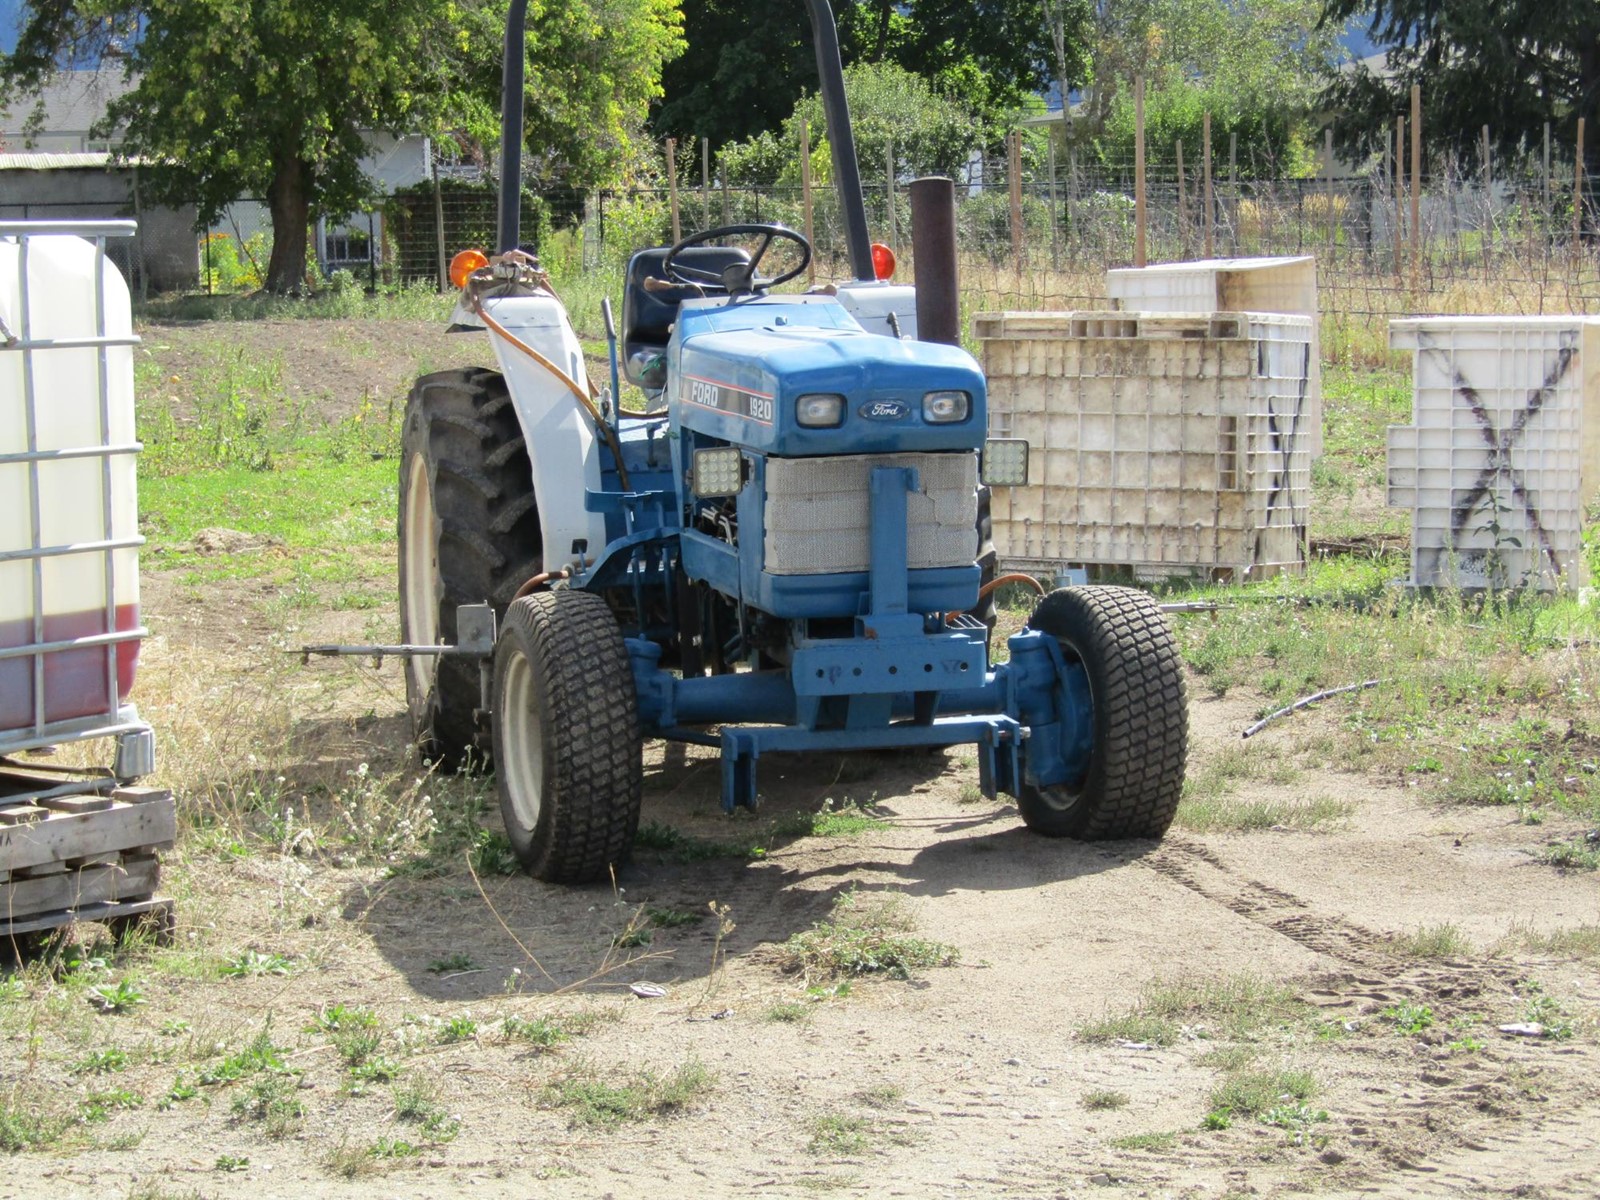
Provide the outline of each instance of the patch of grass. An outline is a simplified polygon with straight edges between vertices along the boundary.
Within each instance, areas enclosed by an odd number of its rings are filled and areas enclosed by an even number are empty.
[[[307,1032],[324,1031],[337,1031],[375,1028],[378,1024],[378,1018],[371,1009],[349,1007],[341,1002],[320,1010]]]
[[[1166,1018],[1144,1012],[1136,1011],[1107,1017],[1086,1023],[1076,1031],[1079,1039],[1090,1044],[1107,1044],[1115,1042],[1128,1042],[1160,1047],[1170,1046],[1176,1041],[1180,1031],[1176,1023]]]
[[[255,1078],[246,1089],[234,1098],[230,1110],[236,1118],[260,1122],[262,1133],[269,1138],[282,1139],[298,1129],[305,1114],[304,1105],[299,1096],[299,1080],[295,1076],[283,1074],[269,1074]]]
[[[126,1014],[147,1003],[142,988],[129,976],[114,983],[107,982],[90,987],[87,994],[88,1001],[101,1012],[116,1014]]]
[[[813,813],[793,813],[782,819],[775,827],[774,832],[780,836],[849,838],[889,828],[889,823],[876,814],[876,806],[870,803],[863,805],[849,800],[837,805],[831,797],[824,801],[820,811]]]
[[[953,965],[960,957],[955,947],[915,936],[915,921],[903,896],[891,893],[862,893],[851,889],[836,900],[830,918],[790,937],[780,949],[780,964],[787,972],[804,974],[806,978],[847,976],[881,972],[903,980],[915,969]]]
[[[287,976],[294,965],[289,959],[279,953],[262,953],[252,950],[246,950],[226,961],[217,969],[221,978],[246,978],[270,975]]]
[[[1204,797],[1190,796],[1180,802],[1176,822],[1180,827],[1197,833],[1220,832],[1252,832],[1274,829],[1313,831],[1331,829],[1347,821],[1354,807],[1352,803],[1325,796],[1314,796],[1302,799],[1244,800],[1229,796]]]
[[[396,1119],[417,1126],[430,1141],[446,1142],[454,1139],[460,1132],[460,1122],[448,1114],[438,1100],[436,1088],[431,1081],[421,1077],[414,1076],[394,1086],[391,1092]]]
[[[129,1089],[120,1087],[91,1092],[84,1098],[79,1110],[79,1118],[87,1124],[107,1120],[113,1110],[130,1110],[142,1107],[144,1103],[144,1096]]]
[[[705,919],[707,913],[679,910],[668,907],[647,906],[645,912],[651,924],[658,928],[675,928],[698,923]]]
[[[1318,1086],[1314,1077],[1308,1071],[1281,1070],[1243,1071],[1229,1075],[1211,1092],[1209,1116],[1220,1116],[1225,1123],[1208,1127],[1227,1128],[1227,1123],[1237,1119],[1258,1118],[1299,1101],[1305,1101],[1316,1094]]]
[[[1235,1072],[1248,1066],[1256,1060],[1260,1053],[1259,1047],[1251,1044],[1227,1044],[1213,1047],[1195,1058],[1196,1065],[1225,1072]]]
[[[1473,953],[1473,946],[1459,927],[1452,923],[1443,923],[1433,926],[1423,926],[1412,932],[1398,935],[1391,940],[1397,951],[1409,957],[1432,959],[1459,957]]]
[[[712,1089],[716,1078],[697,1060],[692,1059],[664,1075],[641,1071],[615,1083],[602,1079],[587,1065],[576,1068],[550,1084],[545,1093],[546,1103],[567,1110],[578,1124],[607,1127],[659,1117],[676,1115],[686,1110]]]
[[[1177,1137],[1173,1132],[1154,1132],[1149,1132],[1113,1138],[1107,1144],[1112,1148],[1122,1150],[1166,1151],[1176,1145]]]
[[[1253,1039],[1269,1029],[1292,1027],[1305,1019],[1309,1009],[1286,988],[1255,976],[1242,975],[1209,980],[1181,980],[1150,985],[1133,1011],[1107,1017],[1080,1027],[1078,1037],[1093,1044],[1126,1041],[1165,1047],[1174,1043],[1185,1026],[1198,1036],[1224,1037],[1240,1040]]]
[[[119,1048],[111,1047],[91,1052],[86,1058],[71,1066],[71,1070],[75,1073],[103,1074],[123,1071],[129,1066],[130,1059],[127,1053]]]
[[[549,1050],[569,1040],[572,1035],[571,1031],[558,1021],[547,1017],[541,1017],[530,1020],[513,1016],[505,1018],[501,1027],[503,1036],[507,1039],[521,1042],[540,1050]]]
[[[1112,1111],[1126,1107],[1131,1100],[1126,1093],[1109,1090],[1095,1090],[1085,1094],[1080,1101],[1082,1107],[1091,1111]]]
[[[242,1049],[224,1057],[220,1062],[202,1070],[198,1081],[205,1086],[229,1084],[259,1073],[283,1074],[288,1072],[282,1049],[271,1042],[270,1029],[264,1029]]]
[[[1411,1035],[1419,1034],[1432,1026],[1435,1022],[1434,1014],[1430,1006],[1406,1002],[1383,1009],[1382,1015],[1393,1023],[1399,1033]]]
[[[676,828],[657,821],[646,821],[641,823],[635,837],[634,848],[655,850],[674,861],[686,863],[722,859],[748,859],[764,857],[767,851],[764,845],[757,843],[716,841],[697,838]]]
[[[437,1040],[443,1044],[449,1044],[472,1040],[476,1038],[478,1028],[476,1020],[462,1015],[448,1018],[438,1029]]]
[[[1574,927],[1541,932],[1525,926],[1513,929],[1504,941],[1509,945],[1537,953],[1555,956],[1583,958],[1600,958],[1600,923],[1587,923]]]
[[[611,943],[613,948],[624,949],[645,947],[652,943],[654,934],[649,927],[638,926],[631,925],[614,935]]]
[[[844,1157],[863,1154],[869,1149],[870,1122],[863,1117],[841,1114],[823,1114],[811,1120],[811,1136],[807,1148],[813,1154]]]
[[[810,1005],[791,1001],[774,1004],[766,1010],[765,1019],[771,1022],[789,1024],[800,1023],[809,1019],[811,1015]]]
[[[479,970],[478,964],[472,959],[470,955],[463,952],[457,952],[432,961],[428,964],[427,969],[430,973],[441,974]]]
[[[1600,869],[1600,841],[1591,841],[1587,838],[1575,839],[1569,841],[1552,844],[1541,853],[1539,861],[1562,870],[1577,870],[1592,871]]]
[[[217,1157],[214,1164],[214,1169],[223,1172],[238,1172],[247,1169],[250,1163],[249,1156],[239,1156],[228,1154],[222,1154]]]

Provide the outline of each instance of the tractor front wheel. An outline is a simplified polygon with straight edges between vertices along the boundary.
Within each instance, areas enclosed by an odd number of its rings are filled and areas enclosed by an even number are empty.
[[[1087,773],[1076,783],[1040,788],[1023,783],[1018,799],[1022,817],[1029,828],[1044,835],[1089,841],[1162,837],[1175,816],[1183,785],[1187,744],[1187,699],[1181,659],[1165,616],[1147,594],[1130,588],[1095,586],[1057,589],[1043,599],[1028,622],[1029,628],[1057,637],[1068,663],[1080,663],[1086,673],[1093,706],[1093,746]]]
[[[514,602],[507,611],[497,645],[494,666],[493,749],[503,819],[515,854],[530,874],[546,881],[578,883],[599,879],[626,857],[636,832],[641,804],[642,740],[629,658],[616,620],[603,600],[585,591],[540,592]]]

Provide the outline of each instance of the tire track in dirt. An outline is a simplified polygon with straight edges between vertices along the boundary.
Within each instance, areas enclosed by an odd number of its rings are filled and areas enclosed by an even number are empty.
[[[1412,1047],[1421,1063],[1397,1089],[1368,1085],[1352,1096],[1341,1096],[1334,1119],[1342,1151],[1331,1160],[1332,1172],[1307,1164],[1299,1173],[1355,1183],[1344,1195],[1380,1197],[1528,1196],[1559,1200],[1600,1195],[1600,1089],[1585,1081],[1600,1077],[1590,1048],[1514,1043],[1496,1044],[1484,1056],[1459,1057]],[[1396,953],[1390,938],[1339,916],[1316,912],[1295,894],[1238,874],[1207,846],[1171,836],[1157,850],[1141,855],[1115,854],[1121,861],[1140,864],[1212,903],[1337,962],[1343,969],[1312,981],[1300,997],[1331,1015],[1369,1016],[1401,1001],[1428,1002],[1443,1016],[1506,1001],[1524,972],[1515,963],[1469,958],[1419,963]],[[1193,1164],[1195,1146],[1158,1157]],[[1370,1055],[1385,1053],[1382,1044],[1352,1047]]]

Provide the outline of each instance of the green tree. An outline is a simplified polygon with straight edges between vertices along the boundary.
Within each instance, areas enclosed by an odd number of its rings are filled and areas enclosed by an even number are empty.
[[[969,107],[990,115],[1013,108],[1063,74],[1075,80],[1084,71],[1083,38],[1088,0],[836,0],[844,63],[890,64],[924,78],[941,91],[961,95]],[[658,131],[685,137],[707,137],[716,145],[777,129],[803,94],[818,87],[805,0],[769,0],[755,21],[746,0],[683,0],[687,53],[663,73],[664,99],[652,121]]]
[[[149,181],[156,197],[196,202],[205,221],[242,196],[262,195],[270,211],[275,239],[264,286],[279,293],[298,290],[305,277],[308,223],[319,214],[342,216],[372,198],[372,183],[360,169],[368,132],[431,133],[457,128],[490,141],[498,118],[498,58],[506,0],[469,8],[449,0],[38,0],[30,5],[16,51],[0,58],[0,85],[9,93],[35,88],[63,62],[116,53],[136,86],[110,106],[105,125],[120,135],[122,153],[154,159]],[[679,47],[674,0],[546,0],[530,19],[530,143],[539,155],[565,157],[591,177],[613,168],[625,152],[628,133],[655,92],[661,62]]]
[[[1408,113],[1411,85],[1421,84],[1424,126],[1431,150],[1450,149],[1475,159],[1483,125],[1491,129],[1491,143],[1500,153],[1510,153],[1542,136],[1543,123],[1550,122],[1571,136],[1578,116],[1595,118],[1600,99],[1600,4],[1593,0],[1408,0],[1326,0],[1323,23],[1337,27],[1350,20],[1369,21],[1372,37],[1386,47],[1386,78],[1361,68],[1335,78],[1326,89],[1325,102],[1342,114],[1335,130],[1344,145],[1356,145],[1368,133],[1391,125],[1396,114]]]
[[[938,92],[923,78],[891,64],[859,64],[845,68],[845,86],[850,105],[858,159],[880,179],[891,143],[901,174],[958,174],[972,150],[985,145],[989,135],[978,113],[954,99]],[[742,185],[799,186],[799,127],[802,120],[810,124],[814,180],[823,186],[833,177],[821,96],[811,91],[797,102],[776,133],[768,131],[724,148],[723,160],[732,182]]]
[[[1093,67],[1074,134],[1109,159],[1125,160],[1131,155],[1134,137],[1134,80],[1145,77],[1147,144],[1160,155],[1180,139],[1193,151],[1199,150],[1204,113],[1211,112],[1214,139],[1234,134],[1255,154],[1240,165],[1246,173],[1303,175],[1315,164],[1310,134],[1317,91],[1334,53],[1333,33],[1321,24],[1322,0],[1097,0],[1093,22]]]

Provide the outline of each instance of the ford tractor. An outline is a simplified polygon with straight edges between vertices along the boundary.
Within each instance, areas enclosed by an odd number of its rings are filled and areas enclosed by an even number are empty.
[[[764,756],[974,745],[983,794],[1015,796],[1025,825],[1044,835],[1089,840],[1162,836],[1179,802],[1188,738],[1184,678],[1166,618],[1141,591],[1073,586],[1045,594],[997,666],[990,658],[994,583],[985,489],[1027,482],[1027,444],[986,438],[985,375],[959,346],[916,339],[915,289],[879,280],[867,226],[832,13],[827,0],[808,0],[853,280],[808,293],[778,291],[806,268],[813,250],[802,235],[777,224],[724,226],[634,253],[625,271],[620,336],[612,335],[610,391],[593,388],[569,317],[534,255],[518,247],[525,0],[515,2],[507,29],[497,252],[458,257],[456,326],[485,332],[496,366],[431,374],[416,383],[405,414],[400,482],[399,584],[409,712],[423,754],[449,767],[492,762],[506,829],[521,864],[541,880],[580,882],[603,877],[628,855],[640,816],[644,740],[664,739],[720,748],[723,808],[756,807]],[[621,404],[619,375],[639,390],[631,410]]]

